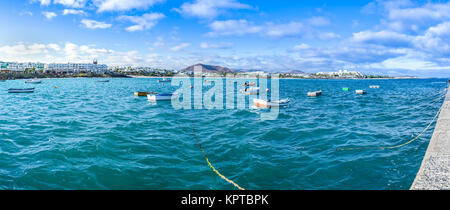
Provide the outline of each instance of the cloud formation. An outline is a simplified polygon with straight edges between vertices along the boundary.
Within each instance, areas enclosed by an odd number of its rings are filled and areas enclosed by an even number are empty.
[[[81,22],[86,28],[91,29],[104,29],[109,28],[113,25],[104,22],[98,21],[87,19],[83,19]]]
[[[161,13],[146,13],[148,14],[144,14],[141,16],[121,16],[117,19],[122,20],[126,20],[131,22],[135,24],[126,28],[127,31],[132,32],[139,31],[148,30],[155,26],[158,22],[158,21],[162,19],[166,16],[165,15]]]
[[[183,4],[180,8],[174,10],[182,14],[188,16],[202,18],[206,18],[211,19],[216,17],[222,13],[227,10],[249,9],[253,8],[249,5],[240,3],[236,0],[196,0],[193,2],[187,2]]]

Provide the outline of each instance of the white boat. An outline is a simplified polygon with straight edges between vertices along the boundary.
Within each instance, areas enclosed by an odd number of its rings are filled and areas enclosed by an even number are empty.
[[[8,93],[33,93],[35,89],[36,88],[29,88],[25,89],[8,89]]]
[[[159,80],[160,83],[171,82],[171,79],[164,78],[161,80]]]
[[[360,95],[367,94],[367,91],[363,90],[356,90],[356,94],[362,94]]]
[[[147,95],[148,100],[151,101],[170,101],[172,98],[173,94],[157,94],[155,95]]]
[[[308,96],[311,97],[316,97],[321,95],[322,93],[321,89],[320,91],[308,92]]]
[[[381,87],[378,85],[371,85],[370,88],[373,89],[377,89]]]
[[[247,95],[258,95],[260,90],[260,88],[258,87],[251,87],[253,88],[248,88],[241,90],[241,92]]]
[[[38,79],[34,79],[30,80],[26,80],[25,83],[36,84],[38,84],[42,83],[42,80]]]
[[[283,107],[288,105],[290,101],[290,99],[289,98],[285,99],[276,101],[272,101],[259,99],[254,99],[253,101],[255,106],[260,107],[266,108],[279,107]]]
[[[107,83],[111,81],[109,80],[99,80],[96,82],[103,83]]]
[[[254,82],[250,83],[247,82],[241,86],[248,86],[246,87],[250,86],[254,86],[257,84]]]

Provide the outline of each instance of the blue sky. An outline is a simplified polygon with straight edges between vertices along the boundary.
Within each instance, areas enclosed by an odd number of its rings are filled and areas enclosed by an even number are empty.
[[[410,75],[424,77],[450,77],[450,5],[449,1],[379,0],[344,1],[306,0],[190,0],[186,1],[175,0],[0,0],[0,61],[60,62],[89,62],[96,59],[109,65],[129,65],[179,69],[199,62],[225,66],[236,69],[261,69],[272,71],[302,70],[306,72],[329,71],[344,69],[361,71],[366,73],[396,75]]]

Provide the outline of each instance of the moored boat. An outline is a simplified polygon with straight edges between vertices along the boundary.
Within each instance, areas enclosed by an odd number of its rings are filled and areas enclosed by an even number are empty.
[[[290,101],[290,99],[289,98],[285,99],[276,101],[265,100],[259,99],[254,99],[253,101],[255,106],[260,107],[266,108],[279,107],[283,107],[288,105]]]
[[[163,78],[162,80],[158,80],[158,82],[163,83],[167,82],[171,82],[171,79]]]
[[[371,85],[370,88],[373,89],[377,89],[381,87],[378,85]]]
[[[38,79],[34,79],[30,80],[26,80],[25,83],[36,84],[38,84],[42,83],[42,80]]]
[[[320,91],[308,92],[308,96],[311,97],[316,97],[321,95],[322,93],[321,89]]]
[[[20,89],[16,89],[13,88],[9,89],[8,88],[8,93],[33,93],[35,89],[35,88]]]
[[[109,80],[98,80],[97,82],[103,83],[107,83],[111,81]]]
[[[145,96],[154,94],[158,94],[154,92],[135,92],[134,95],[137,96]]]
[[[357,90],[355,91],[357,95],[358,94],[362,95],[367,94],[367,91],[365,90]]]
[[[147,95],[148,100],[151,101],[170,101],[172,98],[173,94],[157,94],[155,95]]]
[[[258,95],[260,90],[260,88],[258,87],[254,87],[250,88],[247,88],[243,90],[241,90],[241,92],[247,95]]]
[[[246,87],[250,86],[254,86],[257,84],[255,82],[249,83],[246,82],[246,83],[241,86],[248,86]]]

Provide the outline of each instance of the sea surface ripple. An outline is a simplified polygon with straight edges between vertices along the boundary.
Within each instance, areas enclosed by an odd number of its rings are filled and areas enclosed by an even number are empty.
[[[383,80],[280,80],[280,98],[291,98],[290,106],[281,109],[276,121],[261,121],[260,113],[265,111],[251,108],[214,110],[203,109],[175,110],[170,102],[153,104],[147,101],[145,97],[137,98],[132,93],[136,91],[174,92],[178,87],[163,86],[155,79],[113,79],[108,83],[100,83],[95,79],[45,79],[42,84],[30,85],[21,80],[0,82],[0,189],[236,189],[232,185],[219,178],[208,166],[194,136],[200,141],[211,162],[220,172],[246,189],[377,189],[408,189],[419,168],[433,131],[434,125],[416,141],[403,147],[385,150],[375,149],[342,151],[337,148],[384,146],[398,145],[410,140],[427,126],[441,106],[443,100],[441,91],[446,87],[444,79]],[[7,94],[7,88],[22,88],[36,86],[35,94]],[[308,98],[305,93],[323,89],[323,96],[316,98]],[[367,89],[368,95],[356,95],[354,89]],[[380,89],[369,89],[369,85],[380,85]],[[343,87],[351,88],[348,92],[342,91]]]

